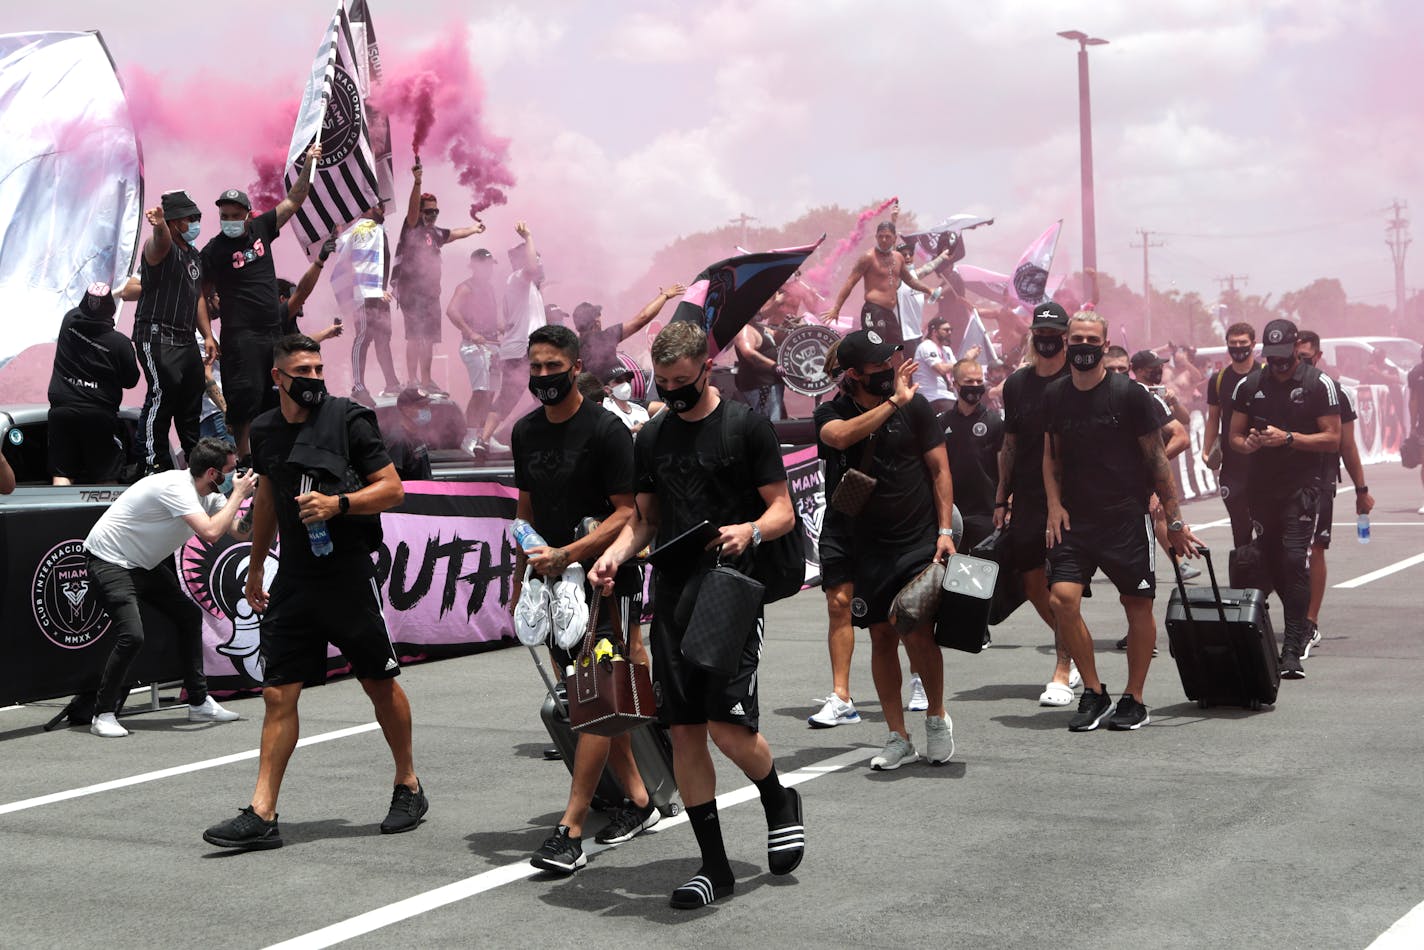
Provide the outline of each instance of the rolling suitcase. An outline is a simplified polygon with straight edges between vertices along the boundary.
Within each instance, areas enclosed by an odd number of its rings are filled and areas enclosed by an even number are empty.
[[[1171,593],[1166,616],[1166,625],[1170,646],[1186,696],[1201,707],[1233,705],[1254,709],[1275,703],[1280,681],[1276,639],[1271,626],[1266,595],[1258,589],[1219,588],[1209,551],[1202,547],[1211,583],[1211,590],[1185,587],[1177,558],[1172,558],[1178,588]]]
[[[679,813],[670,740],[666,728],[655,721],[628,733],[634,758],[649,795],[650,800],[665,818]],[[536,648],[528,648],[548,692],[539,711],[548,733],[568,769],[572,773],[577,738],[570,725],[564,684],[553,679],[540,658]],[[596,810],[608,812],[620,807],[625,795],[612,771],[605,767],[590,806]]]

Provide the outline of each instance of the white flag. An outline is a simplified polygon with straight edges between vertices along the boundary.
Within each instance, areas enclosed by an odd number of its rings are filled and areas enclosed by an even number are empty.
[[[142,214],[143,188],[139,147],[125,98],[106,48],[98,32],[32,32],[0,36],[0,103],[4,104],[5,133],[0,138],[0,299],[4,299],[3,330],[0,334],[0,366],[29,346],[55,340],[63,314],[78,304],[90,283],[100,282],[121,288],[133,266]]]
[[[301,172],[307,150],[318,137],[324,150],[320,163],[313,176],[310,196],[293,218],[297,226],[297,236],[310,260],[322,243],[377,203],[379,187],[350,21],[344,6],[340,2],[316,56],[304,92],[289,151],[285,181],[289,190]]]

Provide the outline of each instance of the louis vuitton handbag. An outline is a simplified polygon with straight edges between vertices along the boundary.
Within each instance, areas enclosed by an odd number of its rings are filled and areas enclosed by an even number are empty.
[[[565,682],[570,725],[573,730],[608,737],[622,735],[652,720],[656,713],[654,693],[648,668],[618,654],[619,647],[597,649],[596,632],[602,596],[595,590],[582,647]]]
[[[875,436],[873,432],[866,440],[857,466],[848,469],[843,475],[828,504],[837,511],[850,517],[858,516],[872,497],[879,480],[865,473],[865,469],[871,461]]]

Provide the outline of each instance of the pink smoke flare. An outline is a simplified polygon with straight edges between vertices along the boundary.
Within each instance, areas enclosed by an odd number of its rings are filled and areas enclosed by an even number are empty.
[[[856,223],[851,232],[841,239],[824,259],[815,266],[804,271],[802,278],[807,285],[821,296],[829,296],[836,269],[844,257],[856,250],[865,237],[872,220],[896,203],[897,197],[891,197],[876,207],[865,210],[858,217]]]

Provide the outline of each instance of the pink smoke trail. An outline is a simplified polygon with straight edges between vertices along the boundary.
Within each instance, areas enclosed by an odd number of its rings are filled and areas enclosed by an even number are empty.
[[[804,271],[801,278],[820,296],[830,296],[836,269],[844,257],[856,250],[865,237],[872,220],[896,203],[899,198],[891,197],[876,207],[865,210],[858,217],[856,223],[851,232],[841,239],[824,259],[815,266]]]

